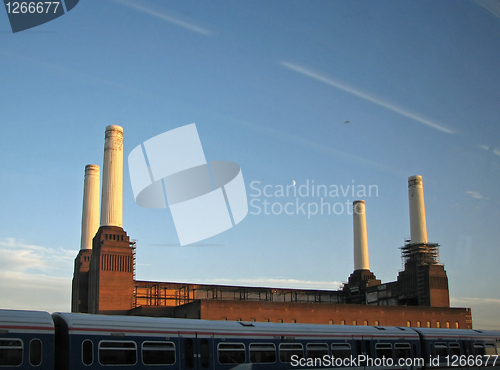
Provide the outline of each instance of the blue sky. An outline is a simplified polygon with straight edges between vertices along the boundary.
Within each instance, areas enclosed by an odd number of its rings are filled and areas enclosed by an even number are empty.
[[[6,13],[0,11],[0,135],[2,142],[0,149],[0,307],[69,311],[73,260],[79,250],[84,168],[86,164],[102,164],[104,128],[114,123],[124,127],[124,156],[143,141],[174,128],[195,122],[207,160],[228,160],[240,164],[250,200],[256,199],[253,187],[297,185],[377,186],[378,194],[365,197],[371,270],[384,282],[394,281],[402,267],[399,248],[409,236],[407,177],[423,175],[429,241],[440,243],[440,259],[448,274],[452,307],[472,307],[475,328],[500,328],[500,294],[493,284],[500,279],[499,264],[500,102],[500,6],[498,1],[281,1],[181,2],[150,0],[81,1],[69,14],[35,28],[12,35]],[[137,279],[146,280],[336,289],[353,272],[352,217],[349,213],[314,215],[258,214],[254,207],[240,224],[195,246],[180,247],[169,210],[146,209],[135,205],[126,164],[124,170],[124,228],[137,243]],[[323,199],[331,204],[356,201],[352,193]],[[266,197],[267,202],[284,204],[296,198]],[[319,204],[321,198],[309,196],[298,201]]]

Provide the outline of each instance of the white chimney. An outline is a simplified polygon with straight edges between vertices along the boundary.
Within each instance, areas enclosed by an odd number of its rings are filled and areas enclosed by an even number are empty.
[[[424,244],[428,243],[426,225],[425,209],[423,189],[422,178],[420,175],[408,177],[409,204],[410,222],[411,244]]]
[[[100,170],[99,166],[90,164],[85,166],[84,188],[83,199],[82,220],[81,243],[81,249],[92,249],[92,241],[99,228],[99,206],[100,194],[99,190],[100,182]]]
[[[353,219],[354,253],[354,271],[359,270],[369,270],[369,262],[368,249],[367,234],[366,221],[365,204],[364,200],[353,201]]]
[[[122,227],[123,174],[123,128],[116,125],[106,126],[105,137],[104,158],[103,163],[102,178],[102,200],[100,226],[117,226]]]

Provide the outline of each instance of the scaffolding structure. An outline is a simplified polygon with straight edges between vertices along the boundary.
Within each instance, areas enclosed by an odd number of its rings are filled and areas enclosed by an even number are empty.
[[[171,307],[178,306],[201,299],[216,300],[239,301],[290,302],[317,303],[345,303],[341,291],[309,290],[256,287],[228,286],[157,282],[139,281],[135,281],[134,292],[134,307],[145,306],[167,306]]]
[[[439,264],[439,243],[424,243],[414,244],[408,243],[401,247],[400,246],[402,262],[404,266],[411,266],[435,265]]]

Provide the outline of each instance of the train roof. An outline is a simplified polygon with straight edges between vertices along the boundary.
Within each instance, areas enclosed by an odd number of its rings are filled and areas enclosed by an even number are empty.
[[[467,329],[455,329],[433,328],[414,328],[414,330],[421,334],[425,338],[439,338],[448,339],[471,338],[484,339],[485,337],[492,338],[496,338],[497,341],[500,341],[500,331],[481,330]]]
[[[57,316],[65,322],[70,331],[120,332],[139,333],[154,333],[158,334],[173,333],[212,333],[216,335],[244,334],[257,335],[290,336],[312,337],[316,336],[347,337],[367,336],[380,337],[394,337],[419,338],[414,330],[404,327],[383,327],[361,326],[330,325],[312,324],[296,324],[232,321],[218,321],[191,319],[158,318],[148,317],[113,316],[69,313],[54,313],[53,316]]]
[[[10,310],[0,309],[0,328],[5,329],[54,329],[54,324],[51,316],[49,313],[40,311],[14,310]]]

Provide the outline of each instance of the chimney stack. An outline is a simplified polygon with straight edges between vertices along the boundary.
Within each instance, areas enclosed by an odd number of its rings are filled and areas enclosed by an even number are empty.
[[[359,270],[369,270],[369,262],[368,249],[367,234],[366,221],[365,204],[364,200],[358,200],[353,202],[353,236],[354,242],[354,271]]]
[[[103,167],[102,175],[103,179],[102,184],[102,200],[100,226],[115,226],[122,227],[123,174],[123,128],[117,125],[111,125],[106,127],[105,134],[105,141]]]
[[[81,250],[87,250],[92,249],[92,240],[96,233],[99,227],[99,208],[100,194],[99,190],[100,182],[100,168],[96,165],[89,164],[85,167],[84,188],[83,200],[82,219],[81,244]]]
[[[422,177],[419,175],[408,177],[409,205],[411,242],[411,244],[428,244],[425,211]]]

